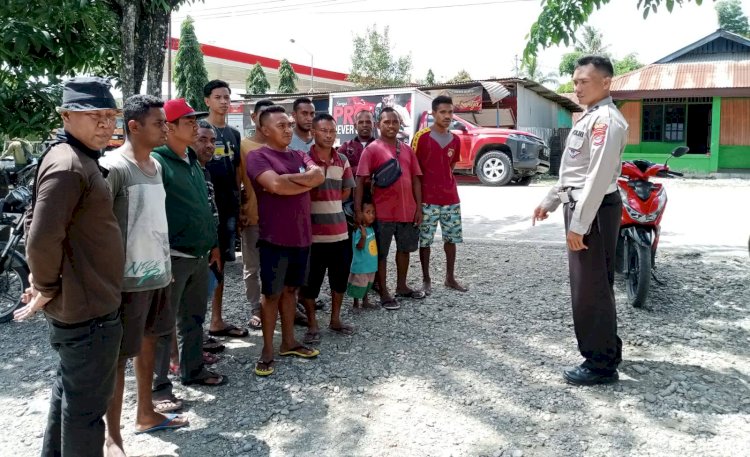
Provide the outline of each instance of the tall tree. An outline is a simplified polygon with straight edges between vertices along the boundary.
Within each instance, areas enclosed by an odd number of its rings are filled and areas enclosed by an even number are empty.
[[[546,73],[541,70],[538,65],[537,58],[535,57],[523,62],[521,76],[543,85],[553,84],[557,84],[558,80],[557,74],[550,72]]]
[[[461,69],[455,76],[447,81],[449,83],[457,83],[461,82],[470,81],[472,80],[472,78],[468,72],[464,69]]]
[[[742,10],[742,6],[739,0],[721,0],[716,3],[715,8],[718,17],[719,27],[727,31],[741,35],[746,37],[750,37],[750,25],[747,17]]]
[[[609,46],[604,44],[603,35],[599,30],[594,27],[589,25],[585,25],[582,31],[580,40],[576,40],[576,43],[574,47],[576,51],[586,55],[592,55],[609,56],[608,48]]]
[[[615,75],[619,75],[633,71],[643,67],[644,65],[637,58],[636,53],[631,53],[620,59],[615,59],[613,63]]]
[[[574,89],[573,81],[568,81],[558,86],[556,90],[557,93],[565,94],[566,93],[571,93],[575,90]]]
[[[116,19],[105,6],[97,2],[82,2],[78,0],[4,0],[0,5],[0,112],[6,113],[0,117],[0,136],[46,138],[60,120],[54,109],[59,106],[61,90],[59,84],[63,78],[86,72],[110,77],[116,75],[117,36],[110,31],[117,28]]]
[[[119,26],[119,38],[120,48],[118,73],[124,98],[140,92],[143,81],[147,74],[147,93],[161,97],[164,63],[164,57],[166,52],[168,30],[171,13],[181,5],[195,2],[197,0],[105,0],[105,2],[116,15]],[[107,31],[114,34],[112,30]]]
[[[189,15],[182,23],[181,28],[180,43],[176,54],[174,76],[178,97],[183,97],[194,109],[199,110],[204,109],[205,105],[203,93],[203,88],[208,82],[208,75],[204,64],[202,51],[193,26],[193,20]]]
[[[256,63],[251,70],[246,81],[246,90],[248,94],[257,95],[266,94],[271,87],[266,75],[260,63]]]
[[[589,17],[594,11],[611,2],[611,0],[542,0],[543,9],[537,20],[531,27],[528,37],[527,45],[524,51],[524,61],[537,53],[539,48],[546,48],[554,44],[564,43],[568,47],[577,29],[587,23]],[[682,5],[692,1],[699,5],[702,4],[703,0],[629,0],[635,3],[636,8],[642,10],[645,19],[652,11],[656,13],[659,7],[664,5],[670,13],[676,5]]]
[[[292,67],[290,63],[287,59],[283,59],[280,63],[278,70],[279,76],[279,84],[277,92],[281,94],[288,94],[297,92],[296,82],[299,78]]]
[[[433,85],[436,83],[435,80],[435,76],[432,70],[433,69],[428,69],[428,71],[424,82],[425,82],[426,85]]]
[[[585,55],[581,52],[577,51],[572,51],[574,52],[567,53],[562,56],[559,66],[559,74],[562,75],[572,76],[574,72],[576,64],[579,59]],[[528,60],[536,58],[535,56],[531,56]]]
[[[372,26],[368,27],[364,36],[356,35],[353,41],[354,49],[351,60],[351,69],[348,79],[353,82],[359,87],[366,88],[391,85],[399,85],[409,83],[412,64],[410,55],[395,58],[392,53],[388,26],[384,28],[382,33],[378,32],[377,25]]]

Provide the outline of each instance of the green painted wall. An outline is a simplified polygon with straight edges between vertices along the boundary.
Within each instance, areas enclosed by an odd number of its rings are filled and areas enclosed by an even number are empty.
[[[721,104],[721,97],[713,97],[712,104],[711,138],[709,148],[711,153],[709,171],[714,172],[718,171],[719,165],[719,158],[721,153],[720,148]]]
[[[671,151],[680,144],[673,143],[643,143],[639,145],[627,145],[624,151],[623,160],[645,159],[657,163],[664,163],[670,155]],[[710,157],[703,155],[688,155],[682,157],[670,159],[669,164],[670,168],[676,171],[686,172],[711,173]]]
[[[572,128],[572,113],[564,108],[560,107],[558,108],[557,123],[557,128]]]
[[[718,159],[718,169],[750,169],[750,145],[746,146],[736,146],[722,145],[720,148],[720,153]]]

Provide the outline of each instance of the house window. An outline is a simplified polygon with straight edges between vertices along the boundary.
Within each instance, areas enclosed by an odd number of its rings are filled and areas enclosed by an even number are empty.
[[[642,141],[647,142],[684,142],[686,137],[687,106],[691,103],[696,103],[691,99],[653,99],[649,100],[644,100],[642,116],[643,115]]]
[[[647,105],[643,104],[643,120],[642,141],[653,141],[658,142],[662,141],[664,110],[664,105]]]
[[[682,104],[678,105],[664,105],[664,141],[669,142],[683,142],[685,138],[686,105]]]

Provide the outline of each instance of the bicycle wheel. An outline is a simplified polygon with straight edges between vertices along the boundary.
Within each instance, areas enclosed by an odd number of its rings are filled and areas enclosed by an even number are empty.
[[[8,261],[4,262],[0,262],[0,323],[4,323],[12,320],[14,311],[22,305],[21,296],[25,290],[29,285],[28,279],[29,273],[28,267],[24,259],[18,253],[10,252]],[[7,268],[2,265],[10,265]],[[5,243],[0,243],[1,247]]]

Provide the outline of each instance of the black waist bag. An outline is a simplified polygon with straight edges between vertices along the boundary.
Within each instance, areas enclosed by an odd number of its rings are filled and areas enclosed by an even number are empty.
[[[375,186],[383,188],[389,187],[395,183],[402,175],[402,170],[398,159],[400,154],[400,142],[397,142],[396,149],[396,157],[389,160],[380,166],[372,175],[372,181]]]

